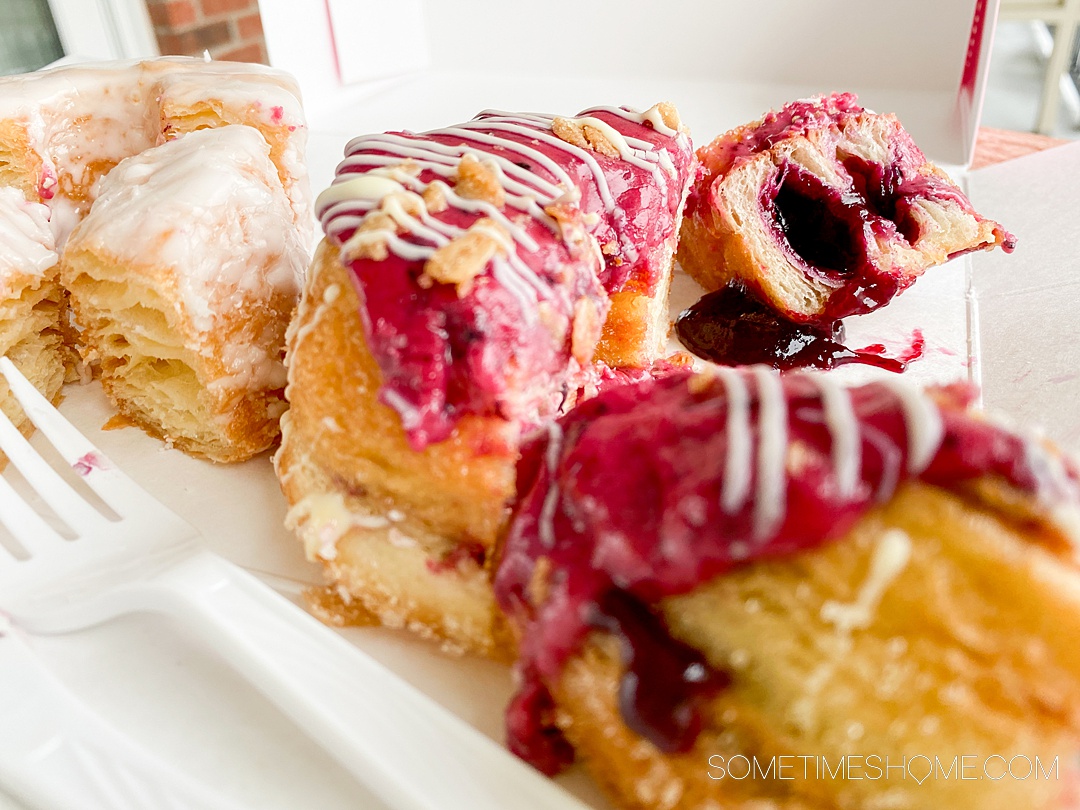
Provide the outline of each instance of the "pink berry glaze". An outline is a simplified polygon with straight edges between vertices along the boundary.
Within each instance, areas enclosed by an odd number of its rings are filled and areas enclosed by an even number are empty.
[[[667,752],[687,751],[701,730],[701,704],[735,676],[715,669],[697,652],[671,636],[655,606],[661,599],[687,593],[737,567],[806,551],[838,539],[875,505],[888,500],[903,481],[914,479],[955,491],[977,478],[992,476],[1048,505],[1080,505],[1080,476],[1040,446],[968,412],[974,391],[964,386],[941,388],[931,398],[897,380],[841,389],[822,375],[783,375],[758,367],[701,378],[686,372],[609,389],[559,419],[526,446],[517,471],[517,499],[495,576],[496,600],[520,629],[519,690],[506,715],[511,749],[547,773],[556,772],[573,754],[552,724],[553,708],[549,688],[592,630],[606,630],[619,639],[625,670],[620,691],[620,709],[628,726]],[[854,468],[836,457],[834,444],[842,431],[851,438]],[[850,418],[833,419],[825,395],[846,398]],[[530,601],[540,560],[548,574],[541,603]],[[787,449],[798,442],[801,464],[785,465]],[[766,467],[760,459],[780,448],[780,467]],[[747,479],[730,462],[745,452]]]

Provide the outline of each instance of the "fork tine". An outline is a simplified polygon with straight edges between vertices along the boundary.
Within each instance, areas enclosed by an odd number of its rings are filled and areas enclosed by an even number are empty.
[[[27,482],[64,522],[73,529],[84,527],[97,527],[106,519],[77,493],[36,451],[5,414],[0,413],[0,447],[23,476]]]
[[[129,512],[134,503],[139,503],[142,509],[152,503],[157,506],[158,501],[119,469],[94,445],[57,411],[39,391],[21,374],[8,357],[0,357],[0,370],[28,417],[93,491],[118,515],[122,517]]]
[[[5,478],[0,477],[0,523],[7,528],[27,553],[32,556],[41,552],[46,544],[55,544],[63,541],[59,534],[51,527],[22,498]],[[3,549],[0,547],[0,566],[3,565]]]

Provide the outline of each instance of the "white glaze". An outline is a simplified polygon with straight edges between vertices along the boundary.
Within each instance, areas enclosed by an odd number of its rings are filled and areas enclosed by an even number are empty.
[[[49,211],[43,204],[28,201],[20,190],[9,187],[0,187],[0,294],[6,297],[13,294],[12,285],[19,277],[40,277],[57,264],[58,258],[52,233],[49,226]]]
[[[311,493],[290,507],[285,518],[285,527],[291,531],[299,529],[305,548],[305,555],[309,561],[333,561],[337,556],[337,542],[354,527],[370,531],[385,529],[390,526],[389,520],[382,516],[358,512],[349,508],[340,492]]]
[[[941,444],[944,433],[944,426],[937,406],[916,387],[903,380],[883,377],[880,382],[891,390],[899,400],[904,412],[908,445],[908,458],[907,471],[912,475],[919,475],[928,467]]]
[[[309,259],[266,142],[258,130],[243,125],[197,131],[123,161],[107,176],[96,204],[70,237],[67,251],[85,249],[112,258],[133,269],[159,274],[159,283],[175,290],[177,309],[191,330],[183,337],[188,348],[201,353],[222,339],[223,327],[245,300],[268,301],[274,293],[296,298]],[[274,347],[236,342],[226,342],[221,351],[228,379],[222,385],[277,387],[283,382],[283,369]]]
[[[217,62],[185,57],[168,57],[152,60],[108,62],[61,67],[0,79],[0,118],[22,123],[29,138],[29,148],[42,159],[45,174],[40,180],[45,193],[56,192],[55,177],[66,176],[81,188],[87,183],[86,169],[93,164],[110,165],[161,143],[168,134],[162,131],[164,109],[207,102],[268,126],[282,126],[291,130],[283,145],[282,168],[289,180],[287,190],[301,228],[310,221],[310,197],[305,160],[306,129],[297,82],[287,73],[256,64]],[[69,229],[70,216],[57,219],[59,227],[54,231],[60,245]],[[85,188],[93,199],[97,189]]]
[[[820,392],[824,418],[831,437],[831,454],[840,497],[849,498],[854,495],[860,481],[861,465],[861,441],[858,422],[855,415],[849,391],[837,383],[827,374],[815,374],[813,378]]]
[[[726,514],[736,514],[743,508],[750,493],[753,450],[751,442],[749,394],[743,375],[731,368],[719,367],[716,373],[725,386],[727,410],[725,430],[727,441],[727,453],[724,467],[721,506]]]

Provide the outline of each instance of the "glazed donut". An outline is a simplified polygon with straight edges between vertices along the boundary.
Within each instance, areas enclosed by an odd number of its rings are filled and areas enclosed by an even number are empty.
[[[959,187],[940,169],[928,161],[895,117],[864,111],[852,94],[846,93],[795,101],[753,123],[731,130],[697,151],[702,169],[688,200],[679,245],[679,260],[684,269],[708,290],[717,290],[735,281],[790,321],[824,324],[881,307],[913,283],[927,269],[967,252],[999,247],[1011,252],[1016,240],[998,224],[977,214]]]
[[[240,125],[193,131],[122,161],[105,177],[89,214],[72,232],[62,256],[61,277],[81,332],[83,358],[100,368],[103,388],[119,412],[144,430],[193,455],[221,462],[241,461],[269,447],[279,435],[278,420],[285,407],[283,359],[286,327],[297,302],[309,255],[264,137],[254,128]]]
[[[324,564],[330,584],[311,598],[321,616],[333,622],[373,621],[412,628],[453,648],[494,654],[499,642],[487,570],[488,554],[504,518],[521,437],[612,375],[593,363],[597,354],[643,361],[655,357],[667,329],[666,298],[678,216],[692,171],[692,150],[673,109],[663,104],[644,113],[599,107],[574,118],[489,111],[464,124],[423,134],[389,133],[352,140],[335,182],[316,202],[327,237],[318,250],[288,342],[290,412],[283,418],[283,444],[277,456],[277,470],[290,506],[289,524],[298,531],[311,558]]]
[[[60,67],[0,79],[0,185],[20,188],[28,199],[49,204],[58,247],[94,201],[100,180],[120,161],[189,131],[228,124],[244,124],[258,128],[270,145],[273,159],[293,207],[297,224],[309,234],[312,226],[310,193],[304,157],[307,132],[297,84],[287,73],[255,64],[210,61],[185,57],[166,57],[152,60],[107,62]]]
[[[785,374],[761,367],[682,374],[607,390],[551,424],[522,450],[513,518],[496,557],[495,594],[517,638],[519,690],[506,715],[512,749],[549,773],[578,756],[621,807],[634,808],[1054,808],[1075,767],[1072,756],[1080,742],[1080,570],[1080,476],[1058,453],[968,410],[973,392],[959,385],[923,393],[894,379],[845,390],[825,375]],[[1020,755],[1059,765],[1058,780],[915,780],[881,770],[918,754],[947,768],[956,756],[973,763]],[[846,757],[859,760],[859,775],[823,776]],[[748,780],[742,763],[762,770]]]

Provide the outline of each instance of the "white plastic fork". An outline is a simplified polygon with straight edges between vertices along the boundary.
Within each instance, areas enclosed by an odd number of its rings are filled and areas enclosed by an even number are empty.
[[[5,358],[0,358],[0,370],[31,421],[120,520],[109,520],[85,500],[54,471],[5,418],[0,419],[0,448],[44,501],[78,537],[65,540],[0,478],[0,520],[30,555],[28,560],[0,559],[0,607],[16,625],[34,633],[64,633],[88,627],[132,611],[162,611],[184,623],[391,808],[406,810],[499,810],[526,805],[534,810],[582,810],[583,805],[545,777],[367,656],[349,642],[244,571],[202,548],[196,531],[126,476],[54,409]]]
[[[55,810],[240,810],[241,806],[221,796],[150,753],[89,710],[42,664],[21,632],[0,615],[0,784],[11,794],[32,807]]]

